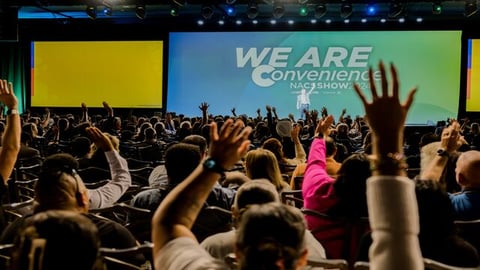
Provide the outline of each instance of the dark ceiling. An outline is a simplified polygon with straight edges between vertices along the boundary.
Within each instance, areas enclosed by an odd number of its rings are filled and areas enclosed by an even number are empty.
[[[412,24],[434,24],[452,26],[469,24],[473,25],[479,23],[479,15],[475,13],[466,17],[466,1],[475,7],[478,1],[474,0],[462,1],[401,1],[397,0],[377,1],[313,0],[167,0],[161,1],[147,0],[26,0],[2,0],[3,13],[14,11],[18,10],[20,22],[30,20],[53,20],[67,23],[72,20],[93,20],[86,15],[87,6],[95,6],[97,10],[95,23],[126,24],[167,22],[171,24],[197,24],[200,19],[206,25],[234,25],[239,26],[252,25],[254,19],[257,24],[297,25],[310,23],[355,24],[381,25],[386,23],[391,25]],[[253,20],[247,16],[249,5],[253,1],[258,5],[258,14]],[[347,17],[342,17],[340,9],[344,3],[351,3],[353,13]],[[208,20],[202,16],[202,7],[208,4],[212,6],[213,15]],[[281,17],[275,18],[273,12],[275,6],[284,6],[284,13]],[[141,19],[136,16],[136,12],[139,5],[145,7],[145,18]],[[226,12],[229,5],[225,1],[234,1],[233,6],[236,10],[234,14],[230,15]],[[370,4],[376,4],[376,14],[367,14],[367,8]],[[399,4],[402,8],[400,13],[392,14],[392,4]],[[302,1],[305,1],[306,15],[302,17],[299,13]],[[320,4],[324,4],[327,12],[323,15],[318,13]],[[112,11],[111,15],[104,15],[104,7],[111,7]],[[441,9],[436,15],[433,11],[434,4],[440,5]],[[176,16],[171,15],[172,8],[177,8]]]

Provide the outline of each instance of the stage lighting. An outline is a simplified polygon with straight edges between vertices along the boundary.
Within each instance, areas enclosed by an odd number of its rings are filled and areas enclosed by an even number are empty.
[[[259,14],[258,5],[257,3],[251,2],[250,4],[249,2],[247,9],[246,14],[247,12],[247,17],[250,19],[255,19],[258,15]]]
[[[235,16],[236,13],[235,6],[231,5],[227,5],[225,9],[225,13],[226,12],[228,16]]]
[[[235,0],[225,0],[225,3],[228,5],[232,5],[237,1]]]
[[[437,1],[439,0],[435,1],[434,1],[432,5],[432,13],[435,14],[441,14],[442,12],[442,7],[443,9],[441,1]]]
[[[97,15],[97,7],[95,6],[87,6],[86,10],[86,14],[87,14],[89,18],[94,19],[96,19]]]
[[[212,5],[204,5],[203,7],[202,5],[201,11],[201,15],[202,15],[204,19],[208,19],[212,18],[213,14],[214,14],[213,7]]]
[[[112,16],[113,12],[113,8],[110,6],[105,6],[103,10],[104,15],[107,16]]]
[[[324,16],[327,12],[327,9],[326,4],[319,4],[315,6],[314,15],[315,18],[320,18]]]
[[[376,15],[377,11],[377,6],[374,4],[368,4],[366,9],[366,13],[369,17],[370,16]]]
[[[308,9],[307,5],[303,4],[305,5],[301,5],[299,11],[299,15],[302,16],[307,16],[308,14]]]
[[[273,17],[277,19],[281,18],[284,14],[285,13],[285,9],[283,5],[281,4],[274,4],[273,13]]]
[[[346,18],[350,16],[353,12],[353,7],[351,3],[346,1],[343,1],[340,8],[340,15],[342,18]]]
[[[146,9],[145,5],[137,5],[135,11],[137,17],[142,20],[145,19],[146,15]]]
[[[476,0],[467,0],[465,4],[465,16],[468,17],[469,17],[477,13],[478,9],[477,10],[477,5]]]
[[[178,6],[176,5],[172,5],[170,9],[170,15],[173,16],[178,16],[179,10]]]
[[[402,14],[404,8],[402,3],[396,0],[393,0],[390,4],[389,12],[388,15],[390,18],[394,18]]]

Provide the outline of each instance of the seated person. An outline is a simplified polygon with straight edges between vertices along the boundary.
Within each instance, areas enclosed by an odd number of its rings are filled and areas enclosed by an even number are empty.
[[[86,137],[77,137],[73,139],[72,139],[70,143],[70,152],[73,157],[76,158],[79,163],[79,169],[88,168],[86,167],[94,166],[94,164],[92,164],[90,160],[92,152],[91,141]]]
[[[33,158],[40,158],[40,151],[30,146],[32,142],[32,138],[31,135],[25,132],[21,132],[21,145],[20,150],[18,154],[17,159],[21,159],[25,160]]]
[[[164,186],[160,188],[146,190],[139,193],[131,200],[130,204],[135,207],[149,209],[154,211],[172,189],[183,182],[188,175],[201,163],[202,157],[200,153],[199,148],[195,145],[184,143],[178,143],[168,148],[165,155],[165,166],[168,176],[168,186]],[[230,223],[229,219],[213,216],[206,212],[202,212],[196,222],[193,230],[198,239],[203,239],[208,236],[217,232],[227,230],[226,225]],[[210,193],[204,205],[204,208],[210,206],[217,206],[227,210],[232,206],[236,191],[233,189],[221,187],[217,182],[212,188]]]
[[[35,265],[40,269],[61,269],[84,270],[89,269],[100,270],[102,266],[102,262],[99,253],[100,241],[97,228],[89,219],[82,215],[71,211],[52,210],[39,213],[27,219],[19,234],[16,238],[12,252],[11,269],[22,270],[32,269],[31,266]]]
[[[258,179],[256,180],[247,182],[238,189],[232,208],[232,220],[237,223],[240,219],[240,215],[252,204],[263,204],[271,202],[280,202],[280,199],[275,187],[267,180]],[[201,246],[207,250],[213,257],[223,260],[226,256],[234,252],[235,240],[235,229],[230,231],[216,234],[209,237],[202,241]],[[326,259],[325,251],[321,244],[314,238],[310,231],[306,230],[305,235],[306,246],[308,250],[308,259],[315,261],[315,260]],[[235,228],[238,224],[234,224]]]
[[[245,163],[246,175],[251,179],[268,179],[276,188],[279,194],[283,191],[290,190],[290,186],[284,181],[276,158],[274,154],[270,151],[266,149],[259,148],[248,152],[245,158]]]
[[[239,159],[245,155],[250,143],[247,139],[251,131],[250,127],[245,128],[241,120],[234,124],[232,119],[227,119],[218,135],[216,122],[211,124],[211,143],[209,149],[210,157],[201,164],[185,179],[183,184],[178,186],[168,194],[155,213],[152,224],[153,255],[156,269],[228,269],[222,261],[213,258],[200,246],[191,230],[193,224],[212,188],[218,181],[225,169],[234,165]],[[304,238],[306,226],[303,216],[299,210],[289,206],[277,203],[270,203],[258,205],[252,205],[243,214],[240,219],[235,244],[239,270],[254,269],[300,269],[306,265],[308,251],[307,251]]]
[[[457,235],[454,220],[454,215],[453,208],[446,193],[437,182],[429,180],[416,180],[416,192],[419,214],[420,228],[419,239],[422,256],[449,265],[461,267],[476,267],[480,265],[479,257],[475,248]],[[368,261],[368,249],[372,240],[369,233],[363,239],[357,260],[360,261]]]
[[[453,206],[456,220],[471,220],[480,219],[480,173],[479,169],[480,163],[480,151],[475,150],[471,150],[460,154],[456,163],[456,182],[461,186],[461,191],[457,193],[450,193],[449,196]],[[457,149],[463,145],[464,141],[463,137],[459,134],[460,126],[456,121],[451,125],[443,129],[441,139],[440,148],[437,149],[437,154],[426,168],[422,172],[421,179],[425,179],[438,181],[446,189],[446,180],[441,176],[448,163],[450,156],[456,153]]]
[[[35,213],[39,213],[51,210],[63,210],[82,214],[95,224],[99,232],[99,236],[102,247],[117,248],[128,248],[137,246],[137,242],[133,235],[122,225],[104,218],[88,213],[91,193],[86,188],[81,178],[76,172],[79,163],[69,154],[56,154],[49,157],[43,162],[41,172],[35,188],[35,198],[37,205],[35,208]],[[20,227],[24,224],[26,217],[22,217],[9,225],[4,231],[0,239],[1,244],[12,243]],[[132,262],[140,263],[145,260],[142,255],[131,259]],[[101,135],[101,132],[97,130]]]
[[[326,146],[324,138],[328,136],[330,127],[334,116],[328,116],[318,124],[316,131],[317,135],[312,144],[302,186],[302,193],[304,200],[304,208],[313,210],[327,215],[331,218],[322,218],[312,215],[305,216],[310,230],[315,230],[314,235],[325,248],[327,253],[327,258],[334,259],[346,259],[352,263],[357,253],[358,244],[362,235],[369,230],[367,222],[363,222],[362,217],[368,217],[366,197],[366,179],[371,176],[369,160],[367,154],[353,154],[342,163],[336,179],[329,176],[326,170]],[[344,241],[347,237],[351,241]]]

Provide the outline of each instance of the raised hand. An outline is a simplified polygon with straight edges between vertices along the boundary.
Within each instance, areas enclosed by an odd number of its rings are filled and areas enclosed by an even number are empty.
[[[236,109],[234,106],[231,110],[232,114],[235,115],[236,115]]]
[[[106,152],[114,150],[113,144],[108,136],[101,132],[99,128],[93,127],[88,127],[87,126],[86,131],[91,140],[95,143],[96,146]]]
[[[328,116],[328,112],[326,107],[322,107],[321,110],[321,114],[322,118],[324,118]]]
[[[113,108],[105,101],[103,101],[102,104],[105,110],[107,111],[108,115],[108,116],[112,117],[113,115]]]
[[[460,134],[460,127],[459,123],[455,121],[450,126],[443,129],[441,137],[441,146],[446,152],[451,153],[457,150],[465,143],[466,143],[465,139]]]
[[[211,140],[209,148],[209,156],[221,163],[222,168],[230,168],[245,155],[251,142],[247,139],[252,130],[251,127],[244,127],[244,121],[238,120],[234,123],[232,119],[228,119],[222,126],[222,127],[218,133],[216,122],[212,122],[210,130],[210,136]]]
[[[399,100],[399,85],[398,76],[396,68],[393,64],[390,65],[391,83],[388,82],[384,64],[380,61],[379,66],[381,77],[381,96],[377,91],[376,83],[374,79],[373,71],[370,67],[369,73],[370,89],[372,97],[372,101],[368,102],[362,90],[358,84],[354,83],[354,89],[363,103],[369,125],[374,139],[378,139],[382,142],[377,146],[382,147],[384,146],[392,149],[382,149],[382,151],[398,151],[403,142],[403,131],[404,125],[408,111],[414,99],[414,95],[418,89],[412,88],[409,92],[406,100],[402,105]],[[396,139],[396,145],[390,144],[391,139]],[[385,142],[390,145],[381,145]]]
[[[266,105],[266,108],[267,112],[271,112],[272,111],[272,107],[270,105]]]
[[[315,136],[322,136],[324,137],[329,135],[330,128],[332,123],[333,123],[334,119],[332,115],[329,115],[318,123],[318,124],[315,131]]]
[[[17,109],[18,105],[18,101],[14,93],[13,86],[11,82],[7,82],[7,80],[0,80],[0,102],[2,103],[10,109]]]
[[[208,110],[209,106],[209,104],[205,102],[202,102],[199,107],[199,108],[202,112],[206,112]]]

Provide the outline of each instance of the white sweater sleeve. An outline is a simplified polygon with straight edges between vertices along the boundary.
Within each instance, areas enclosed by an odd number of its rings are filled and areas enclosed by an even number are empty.
[[[367,199],[372,237],[373,242],[369,250],[370,266],[370,270],[403,270],[407,269],[412,270],[424,270],[423,261],[418,239],[419,227],[418,207],[416,199],[414,182],[407,177],[391,176],[373,176],[368,179],[367,186]]]

